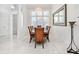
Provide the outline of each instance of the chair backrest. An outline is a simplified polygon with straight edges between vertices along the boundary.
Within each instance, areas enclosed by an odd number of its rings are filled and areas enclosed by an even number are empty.
[[[51,27],[50,26],[46,26],[46,30],[48,30],[48,35]]]
[[[39,27],[41,27],[41,25],[36,26]]]
[[[28,26],[29,32],[31,36],[32,29],[33,31],[33,26]]]
[[[35,39],[37,43],[41,43],[44,42],[44,28],[35,28]]]

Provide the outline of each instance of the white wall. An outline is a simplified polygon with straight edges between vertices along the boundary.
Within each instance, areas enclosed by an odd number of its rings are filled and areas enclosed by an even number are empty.
[[[20,4],[18,5],[18,9],[17,16],[18,14],[17,18],[18,16],[17,23],[17,39],[21,39],[22,37],[23,24],[23,18],[22,5]]]
[[[76,25],[77,24],[79,24],[79,17],[78,19],[79,13],[79,4],[68,4],[67,7],[67,19],[68,21],[73,20],[77,21]]]
[[[7,5],[5,4],[0,4],[0,36],[7,37],[9,37],[10,33],[10,11],[8,3]]]
[[[22,39],[26,39],[27,36],[28,38],[28,30],[27,26],[30,24],[30,20],[28,16],[30,15],[28,15],[28,11],[25,4],[24,6],[23,4],[22,8],[23,16],[23,22],[22,35]]]
[[[63,4],[52,4],[52,13],[53,13],[60,8]]]

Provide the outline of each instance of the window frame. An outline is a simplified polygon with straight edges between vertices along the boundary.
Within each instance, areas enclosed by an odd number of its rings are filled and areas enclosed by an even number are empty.
[[[31,18],[32,19],[32,17],[35,17],[36,18],[36,23],[39,19],[37,19],[38,17],[42,17],[43,21],[45,21],[44,23],[43,22],[44,26],[49,24],[49,23],[48,24],[44,24],[45,23],[47,22],[45,20],[44,17],[48,18],[49,19],[50,16],[50,13],[49,10],[43,10],[41,11],[42,12],[42,15],[37,15],[37,13],[36,13],[36,15],[32,15]],[[48,12],[48,16],[47,15],[44,15],[44,12],[47,11]],[[34,10],[32,12],[38,12]],[[33,23],[33,20],[32,20],[32,25],[34,25]],[[37,26],[37,24],[35,26]],[[48,22],[48,21],[47,21]],[[35,22],[34,23],[35,23]]]

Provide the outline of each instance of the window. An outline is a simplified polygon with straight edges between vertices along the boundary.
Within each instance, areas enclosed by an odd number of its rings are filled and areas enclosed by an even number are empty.
[[[32,25],[35,26],[42,25],[40,26],[45,26],[49,24],[49,11],[45,10],[46,11],[41,10],[43,11],[32,11],[32,15],[31,13],[32,17],[31,16],[32,20]]]

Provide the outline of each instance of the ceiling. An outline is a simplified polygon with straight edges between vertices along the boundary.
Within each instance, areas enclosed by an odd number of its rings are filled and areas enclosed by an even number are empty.
[[[31,9],[39,8],[43,8],[46,9],[44,8],[48,9],[52,8],[52,4],[26,4],[26,8]]]

